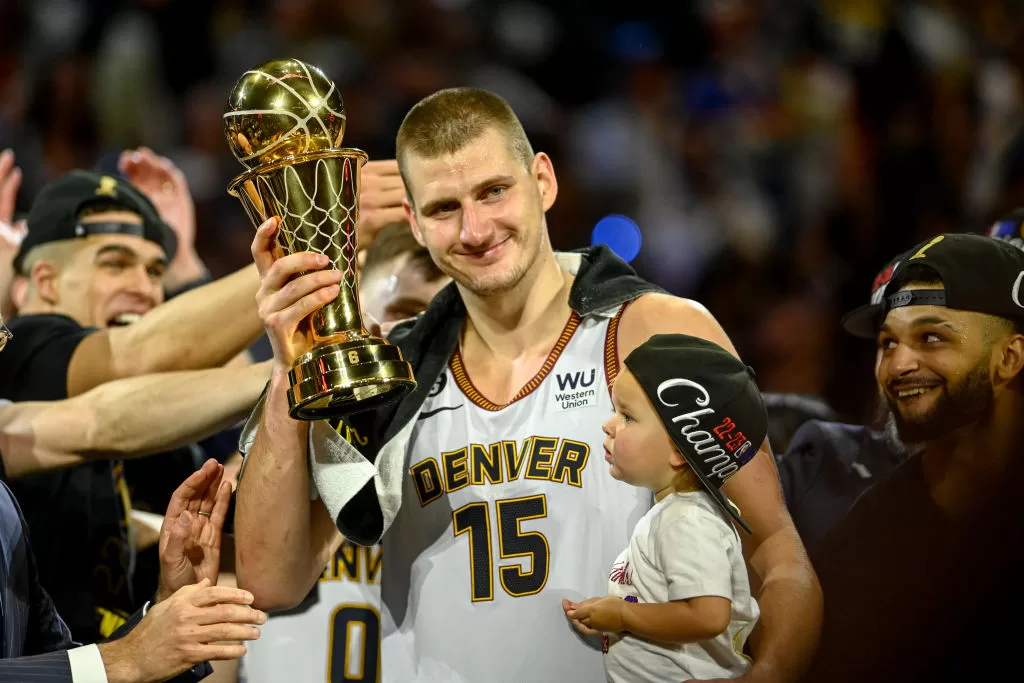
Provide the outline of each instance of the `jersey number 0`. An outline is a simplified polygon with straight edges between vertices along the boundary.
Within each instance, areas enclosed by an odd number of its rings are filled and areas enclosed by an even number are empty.
[[[336,609],[331,617],[330,640],[328,651],[328,683],[358,682],[365,683],[377,683],[380,679],[380,614],[373,606],[362,604],[343,604]]]

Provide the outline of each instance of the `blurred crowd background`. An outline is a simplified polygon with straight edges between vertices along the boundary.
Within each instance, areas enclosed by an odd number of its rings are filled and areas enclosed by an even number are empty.
[[[184,169],[198,205],[198,252],[216,277],[248,263],[253,226],[224,187],[241,169],[224,142],[220,117],[229,91],[244,70],[270,58],[297,57],[319,65],[341,87],[349,119],[345,143],[390,159],[400,118],[416,100],[444,86],[473,85],[494,90],[512,102],[536,148],[552,155],[561,190],[548,222],[556,249],[587,246],[595,223],[610,212],[631,216],[641,228],[644,243],[634,265],[641,274],[679,295],[694,297],[711,309],[757,372],[762,390],[822,396],[846,419],[862,423],[873,411],[872,345],[840,332],[841,314],[867,300],[876,271],[895,254],[939,231],[982,231],[1001,213],[1024,202],[1024,3],[1020,0],[688,0],[683,2],[576,0],[0,0],[0,147],[12,147],[25,174],[18,209],[26,210],[42,184],[75,167],[112,169],[120,150],[146,144]]]

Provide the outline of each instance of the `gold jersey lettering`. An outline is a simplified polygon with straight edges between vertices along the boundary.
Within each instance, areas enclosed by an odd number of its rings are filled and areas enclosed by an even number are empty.
[[[529,436],[520,445],[510,439],[488,444],[473,443],[459,449],[441,453],[436,457],[429,457],[411,466],[409,471],[421,506],[425,506],[448,493],[470,486],[494,485],[517,480],[522,478],[564,484],[578,488],[582,488],[582,472],[589,458],[590,446],[585,442],[541,436]]]
[[[369,585],[379,583],[382,558],[381,548],[377,546],[369,547],[357,545],[348,541],[344,541],[327,565],[319,578],[319,582],[333,582],[331,581],[362,583]]]

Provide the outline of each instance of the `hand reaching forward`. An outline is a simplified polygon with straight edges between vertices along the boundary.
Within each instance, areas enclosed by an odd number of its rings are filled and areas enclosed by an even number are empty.
[[[243,644],[224,644],[223,641],[249,641],[258,639],[260,634],[256,626],[266,622],[266,614],[251,607],[253,596],[246,590],[211,585],[205,578],[201,583],[181,588],[168,599],[153,606],[135,627],[120,639],[98,645],[109,683],[147,683],[165,680],[183,672],[202,662],[237,659],[247,652]]]

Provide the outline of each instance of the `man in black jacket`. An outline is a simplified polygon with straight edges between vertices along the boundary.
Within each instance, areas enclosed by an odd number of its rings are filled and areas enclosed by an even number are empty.
[[[821,644],[806,679],[810,683],[994,680],[1001,678],[1017,638],[1016,620],[1024,601],[1016,576],[1024,554],[1014,509],[1024,475],[1021,463],[1024,355],[1024,254],[1014,246],[982,236],[944,234],[918,246],[897,264],[880,304],[862,309],[859,322],[847,319],[848,330],[877,340],[876,376],[901,441],[911,446],[912,454],[860,494],[844,516],[827,533],[812,553],[828,602]]]

